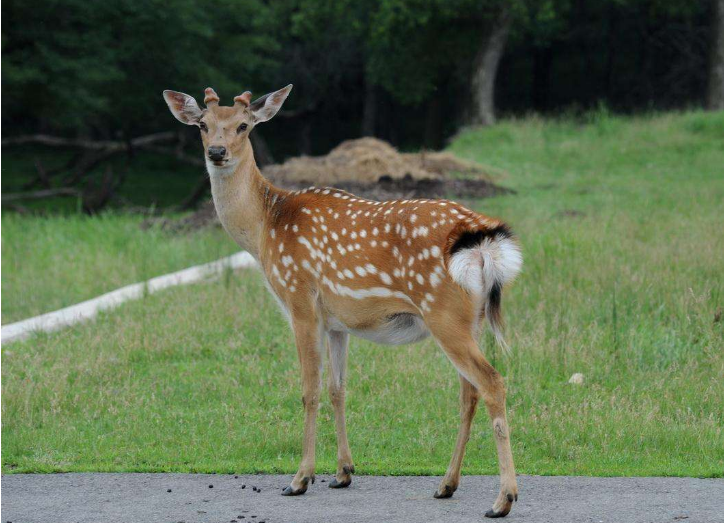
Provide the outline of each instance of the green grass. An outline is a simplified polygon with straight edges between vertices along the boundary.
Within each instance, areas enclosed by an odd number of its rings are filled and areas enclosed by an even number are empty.
[[[724,321],[722,314],[724,246],[724,114],[684,113],[619,119],[600,111],[584,121],[528,119],[504,122],[490,129],[464,131],[450,147],[453,152],[509,173],[501,182],[516,189],[517,194],[468,203],[478,210],[505,218],[519,234],[525,251],[525,272],[506,293],[504,307],[513,356],[503,357],[486,334],[481,347],[506,377],[514,456],[519,472],[532,474],[724,476]],[[255,271],[243,271],[213,283],[172,289],[102,314],[97,322],[3,347],[2,452],[3,472],[120,471],[294,472],[300,456],[302,420],[296,352],[287,326]],[[351,346],[347,410],[350,441],[358,473],[443,474],[453,447],[458,423],[456,374],[433,341],[392,349],[353,339]],[[487,415],[480,410],[468,448],[463,473],[498,473]],[[318,473],[333,471],[336,452],[331,407],[324,401],[318,418]],[[567,380],[574,371],[585,374],[584,386],[569,386]]]
[[[222,257],[239,250],[221,230],[185,235],[169,235],[157,227],[141,230],[142,217],[129,215],[107,214],[94,218],[78,215],[47,217],[40,216],[22,217],[12,213],[4,213],[2,219],[2,323],[8,323],[77,303],[125,285]]]

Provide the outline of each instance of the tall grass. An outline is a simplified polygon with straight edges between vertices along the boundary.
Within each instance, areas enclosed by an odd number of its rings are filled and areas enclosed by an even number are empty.
[[[106,214],[92,218],[80,215],[72,215],[48,217],[38,216],[25,217],[6,212],[2,218],[2,322],[7,323],[50,311],[82,301],[125,285],[196,264],[213,260],[238,250],[222,231],[215,230],[197,234],[171,235],[156,227],[141,229],[141,217],[121,214]]]

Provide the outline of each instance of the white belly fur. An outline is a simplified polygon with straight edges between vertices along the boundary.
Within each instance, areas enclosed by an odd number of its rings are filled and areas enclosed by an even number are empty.
[[[355,336],[377,343],[387,345],[400,345],[414,343],[425,338],[430,334],[423,320],[417,316],[410,314],[400,314],[390,318],[388,322],[377,328],[373,329],[352,329],[341,323],[337,318],[333,317],[328,318],[328,330],[347,332]]]

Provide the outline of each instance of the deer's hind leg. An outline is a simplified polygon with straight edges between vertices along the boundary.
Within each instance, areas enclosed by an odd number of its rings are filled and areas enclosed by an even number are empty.
[[[348,441],[346,429],[345,408],[346,373],[349,335],[343,332],[331,331],[328,335],[328,360],[329,364],[328,381],[329,396],[333,407],[338,450],[337,455],[337,467],[335,479],[329,483],[329,488],[345,488],[351,484],[351,475],[354,471],[354,466]]]
[[[467,443],[470,436],[472,422],[475,416],[480,395],[477,389],[464,377],[460,374],[460,413],[461,419],[459,431],[455,448],[449,465],[447,471],[434,495],[435,498],[446,498],[451,497],[457,488],[460,482],[460,473]]]
[[[491,509],[485,515],[489,517],[502,517],[510,512],[513,502],[517,500],[518,490],[510,442],[505,403],[505,390],[503,378],[489,363],[479,349],[473,334],[477,329],[473,328],[475,321],[474,315],[466,316],[464,308],[446,307],[444,312],[430,315],[426,320],[432,334],[460,374],[475,387],[484,401],[492,422],[498,457],[501,484],[499,494]]]

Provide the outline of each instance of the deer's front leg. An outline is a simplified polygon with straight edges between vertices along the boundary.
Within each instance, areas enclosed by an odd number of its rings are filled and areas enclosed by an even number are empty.
[[[285,496],[305,494],[310,482],[314,483],[315,463],[315,452],[316,420],[320,397],[321,387],[321,365],[322,361],[320,323],[315,315],[311,315],[303,317],[293,317],[292,322],[302,373],[302,401],[305,419],[304,424],[304,433],[302,449],[302,459],[298,470],[290,485],[281,493]]]

